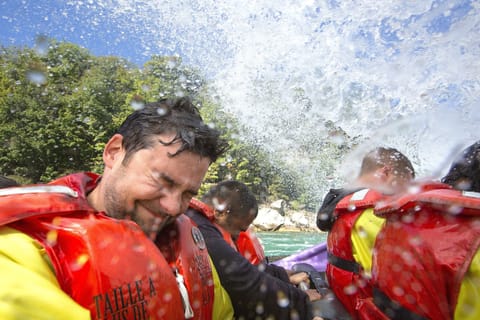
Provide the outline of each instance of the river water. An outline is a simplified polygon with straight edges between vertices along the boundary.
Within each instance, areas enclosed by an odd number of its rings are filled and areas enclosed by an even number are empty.
[[[325,241],[327,234],[322,232],[258,232],[257,235],[260,239],[264,247],[266,257],[281,257],[293,254],[312,246]]]

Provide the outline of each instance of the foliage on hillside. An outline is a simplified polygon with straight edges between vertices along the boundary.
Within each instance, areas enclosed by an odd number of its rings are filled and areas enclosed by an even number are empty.
[[[189,95],[199,107],[206,122],[220,129],[231,142],[231,147],[227,154],[211,167],[202,188],[202,192],[212,184],[225,179],[237,179],[249,185],[262,201],[274,198],[281,198],[312,207],[312,195],[302,188],[301,179],[285,166],[268,156],[259,145],[240,139],[245,133],[234,117],[222,110],[200,72],[184,65],[179,57],[154,56],[140,69],[118,57],[95,57],[85,49],[73,44],[51,40],[47,52],[28,48],[0,47],[0,136],[2,140],[0,147],[0,173],[14,178],[23,183],[45,182],[67,173],[84,170],[102,172],[101,154],[105,143],[128,113],[146,103],[167,97]]]

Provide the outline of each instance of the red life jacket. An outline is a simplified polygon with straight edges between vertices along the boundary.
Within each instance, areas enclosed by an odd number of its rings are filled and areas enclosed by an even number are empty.
[[[91,174],[74,174],[56,181],[49,185],[17,188],[13,191],[18,194],[0,196],[0,207],[2,211],[0,225],[6,224],[36,239],[45,249],[54,269],[61,288],[79,304],[90,310],[93,319],[185,319],[182,297],[171,267],[155,245],[136,224],[130,221],[113,219],[93,210],[88,204],[86,197],[87,190],[92,189],[98,176]],[[198,256],[187,258],[182,257],[182,271],[196,272]],[[211,319],[212,298],[205,312],[202,308],[196,308],[195,319]],[[184,237],[191,236],[190,245],[182,237],[180,244],[190,246],[196,246],[191,231]],[[188,287],[194,287],[193,278],[188,274],[184,274]],[[189,226],[182,221],[177,224],[182,230]],[[195,294],[189,301],[195,301]],[[213,283],[211,293],[213,298]]]
[[[390,317],[396,319],[413,315],[430,319],[453,319],[461,283],[470,264],[480,245],[480,194],[454,190],[445,185],[426,185],[420,193],[408,194],[376,208],[376,214],[385,216],[387,221],[375,244],[373,275],[378,290],[374,295],[375,304]],[[392,303],[401,307],[391,308]],[[402,312],[402,316],[397,315]]]
[[[240,232],[238,237],[235,243],[238,250],[242,255],[254,265],[258,265],[260,263],[265,262],[265,255],[263,247],[260,241],[256,235],[252,230],[248,229],[249,230]]]
[[[212,319],[214,295],[214,282],[208,253],[204,239],[200,231],[187,216],[181,215],[176,219],[176,223],[166,226],[156,238],[155,243],[160,249],[167,260],[175,272],[183,276],[183,280],[188,291],[189,301],[196,319]]]
[[[353,256],[351,239],[352,231],[355,223],[364,210],[374,207],[376,202],[384,196],[380,192],[368,189],[362,189],[351,194],[343,198],[337,205],[334,213],[336,219],[327,237],[328,262],[326,268],[326,276],[330,287],[337,297],[353,317],[357,318],[357,310],[356,306],[359,299],[371,296],[371,288],[367,279],[362,274],[362,268],[360,264],[356,262]]]
[[[244,232],[240,232],[238,237],[236,241],[233,240],[231,234],[219,225],[215,223],[214,209],[208,205],[202,202],[197,199],[192,199],[190,203],[190,207],[200,212],[212,222],[222,234],[225,241],[233,248],[253,264],[256,265],[264,261],[265,257],[263,247],[258,238],[250,229]]]

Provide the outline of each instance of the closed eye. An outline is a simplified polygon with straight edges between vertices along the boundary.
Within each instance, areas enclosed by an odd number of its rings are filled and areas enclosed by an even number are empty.
[[[174,188],[178,186],[179,186],[172,178],[164,174],[159,174],[160,179],[160,183],[164,186],[168,187],[169,188]],[[182,197],[184,201],[189,201],[198,194],[198,190],[186,190],[182,193]]]

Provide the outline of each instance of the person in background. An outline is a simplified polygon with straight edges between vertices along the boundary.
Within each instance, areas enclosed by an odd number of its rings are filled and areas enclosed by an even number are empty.
[[[372,296],[370,284],[372,251],[377,235],[382,227],[384,220],[375,216],[373,210],[375,204],[387,196],[394,194],[405,188],[414,177],[414,169],[408,158],[395,148],[378,147],[367,153],[363,159],[358,177],[348,187],[341,189],[333,189],[326,195],[317,215],[317,226],[323,231],[328,231],[327,241],[328,259],[326,270],[326,279],[331,289],[353,319],[364,319],[366,315],[362,315],[361,300]]]
[[[232,180],[227,180],[218,183],[214,186],[203,196],[201,201],[194,198],[191,202],[190,207],[196,209],[203,214],[216,225],[217,229],[221,232],[225,241],[255,266],[267,262],[262,244],[250,227],[252,223],[258,214],[258,203],[255,196],[244,183]],[[297,285],[304,281],[308,281],[308,275],[304,272],[294,272],[275,265],[268,265],[264,270],[274,276]]]
[[[197,193],[208,168],[228,147],[218,131],[211,128],[203,122],[198,110],[187,97],[148,104],[130,115],[106,144],[103,152],[104,170],[102,176],[88,172],[68,175],[45,185],[35,185],[16,188],[11,194],[3,193],[0,197],[0,268],[1,272],[0,305],[0,319],[226,319],[232,310],[230,301],[214,299],[223,288],[218,284],[218,276],[210,261],[202,234],[184,214],[192,198]]]
[[[480,192],[480,141],[474,143],[462,151],[460,155],[453,163],[447,174],[441,179],[442,182],[451,186],[456,190]]]
[[[0,176],[0,188],[6,188],[10,187],[19,186],[19,183],[16,183],[18,182],[5,176]]]
[[[203,202],[197,201],[196,205],[189,208],[186,214],[194,220],[203,234],[206,244],[223,286],[231,298],[235,313],[235,318],[242,319],[312,319],[313,315],[308,294],[314,299],[320,299],[318,293],[311,291],[306,293],[294,286],[290,281],[289,275],[286,270],[280,267],[260,262],[255,266],[240,253],[235,241],[241,233],[247,231],[249,226],[259,212],[256,198],[246,185],[237,181],[222,181],[210,189],[202,198]],[[298,278],[299,282],[306,280],[307,275],[305,273]]]
[[[193,198],[191,203],[196,203],[198,209],[205,213],[210,220],[215,223],[226,241],[236,250],[254,265],[258,264],[265,261],[265,255],[263,247],[253,231],[248,229],[258,214],[258,204],[256,198],[246,185],[238,181],[228,180],[219,183],[213,187],[202,198],[202,202]]]
[[[376,319],[480,319],[480,145],[480,141],[467,147],[453,163],[448,173],[442,180],[443,184],[434,181],[420,183],[410,192],[406,192],[401,196],[386,202],[377,207],[375,213],[386,218],[386,224],[376,240],[373,262],[373,271],[374,289],[373,302]]]

